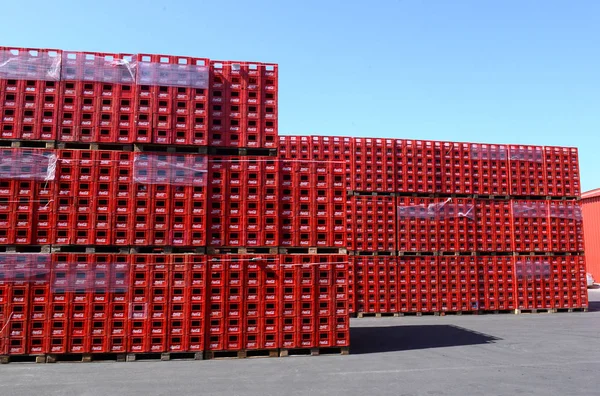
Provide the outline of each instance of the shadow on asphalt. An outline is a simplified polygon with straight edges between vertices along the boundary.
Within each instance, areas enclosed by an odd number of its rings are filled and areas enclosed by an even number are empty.
[[[415,325],[408,326],[371,327],[351,327],[351,354],[363,354],[434,348],[483,344],[492,343],[500,339],[490,335],[476,332],[454,325]]]

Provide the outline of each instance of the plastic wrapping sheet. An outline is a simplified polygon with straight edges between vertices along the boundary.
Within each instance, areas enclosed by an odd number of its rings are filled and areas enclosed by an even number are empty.
[[[514,161],[544,163],[544,151],[543,147],[519,146],[511,146],[509,150],[509,160]]]
[[[571,220],[579,221],[583,221],[583,216],[581,207],[578,204],[568,205],[560,203],[559,205],[550,204],[549,209],[549,214],[550,218],[564,219]]]
[[[549,205],[547,201],[512,201],[512,216],[516,218],[547,218],[549,211]]]
[[[0,179],[21,180],[50,181],[55,180],[57,156],[53,151],[26,149],[0,149]]]
[[[134,182],[144,184],[164,184],[182,186],[207,186],[208,158],[206,155],[184,154],[136,153],[134,156],[133,166]]]
[[[470,151],[471,155],[471,159],[483,160],[498,161],[503,161],[508,159],[508,150],[507,146],[502,145],[482,144],[471,144]]]
[[[61,77],[61,60],[62,62],[61,52],[57,50],[16,49],[4,48],[0,48],[0,79],[6,79],[29,80],[54,81],[59,81]]]
[[[51,292],[57,294],[61,294],[69,292],[77,293],[94,292],[102,293],[111,292],[123,292],[130,288],[129,274],[123,274],[125,277],[120,277],[111,270],[112,264],[107,264],[97,265],[91,264],[87,267],[77,268],[77,264],[71,263],[66,265],[62,264],[53,264],[51,271]]]
[[[515,263],[515,274],[518,280],[527,280],[532,281],[536,280],[549,279],[552,272],[550,263],[545,259],[536,260],[538,259],[518,258]]]
[[[168,63],[170,58],[159,58],[158,62],[152,61],[153,57],[141,55],[137,64],[137,79],[136,81],[138,85],[152,85],[177,87],[208,88],[209,74],[209,66],[203,62],[194,63],[189,58],[179,58],[179,62],[187,62],[185,63]]]
[[[137,64],[134,57],[130,55],[125,55],[64,51],[62,57],[61,80],[99,82],[121,84],[134,84],[136,80],[136,74]]]
[[[399,206],[398,205],[397,212],[398,217],[409,218],[420,218],[434,220],[443,220],[455,218],[467,218],[473,220],[475,219],[475,206],[472,204],[463,204],[453,203],[449,198],[446,202],[434,203],[427,205]]]
[[[0,253],[0,286],[9,285],[27,285],[31,284],[42,285],[49,284],[51,269],[51,255],[43,253],[33,253],[29,254],[21,253]]]

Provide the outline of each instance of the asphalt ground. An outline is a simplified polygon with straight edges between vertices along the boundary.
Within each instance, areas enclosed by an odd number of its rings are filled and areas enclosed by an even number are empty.
[[[352,320],[351,355],[198,361],[156,361],[39,364],[15,363],[0,366],[0,395],[260,395],[333,395],[464,395],[468,396],[485,395],[600,395],[600,288],[590,291],[590,312],[584,313],[471,315],[435,317],[367,318]]]

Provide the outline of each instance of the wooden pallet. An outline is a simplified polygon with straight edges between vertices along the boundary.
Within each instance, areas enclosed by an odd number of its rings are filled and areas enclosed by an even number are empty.
[[[543,313],[556,313],[556,309],[546,308],[537,308],[535,309],[517,309],[513,310],[514,314],[525,314],[530,313],[528,314]]]
[[[208,254],[265,254],[274,255],[278,254],[278,247],[213,247],[208,247],[207,250]]]
[[[440,312],[440,316],[452,316],[471,315],[479,315],[480,313],[479,309],[474,311],[444,311]]]
[[[186,247],[164,246],[135,246],[128,248],[128,253],[133,254],[206,254],[206,247]]]
[[[246,156],[269,157],[277,157],[278,150],[275,148],[262,148],[242,147],[238,148],[234,147],[210,147],[207,152],[212,155],[227,156]]]
[[[100,150],[115,151],[133,151],[133,144],[129,143],[124,144],[112,143],[83,142],[57,142],[57,149],[81,150],[85,150],[96,151]]]
[[[287,248],[279,248],[279,254],[301,254],[316,255],[320,254],[341,255],[345,255],[349,254],[348,249],[344,248],[330,248],[310,247],[302,248],[292,247]]]
[[[411,257],[427,257],[436,256],[438,252],[425,252],[405,251],[398,251],[397,254],[398,256]]]
[[[11,148],[32,148],[51,149],[55,148],[56,144],[54,141],[36,140],[17,140],[9,139],[5,140],[0,138],[0,147]]]
[[[126,361],[129,362],[145,360],[158,360],[162,361],[179,360],[204,360],[204,356],[203,352],[163,352],[159,353],[128,353],[126,356]]]
[[[206,360],[223,359],[243,359],[247,358],[270,357],[279,357],[279,349],[260,349],[254,350],[246,349],[248,350],[228,351],[204,351],[204,357]]]
[[[440,312],[401,312],[398,314],[400,317],[409,316],[414,316],[418,317],[425,316],[440,316]]]
[[[46,355],[0,355],[0,364],[17,363],[46,363]]]
[[[557,308],[554,310],[558,313],[564,313],[583,312],[588,312],[588,308],[586,307],[580,307],[578,308]]]
[[[396,195],[396,193],[392,192],[382,192],[362,191],[358,191],[348,190],[347,193],[348,196],[364,196],[385,197],[392,197]]]
[[[50,354],[44,355],[46,363],[69,362],[82,362],[86,363],[93,362],[105,361],[116,362],[126,362],[126,354],[120,353],[93,353],[95,354],[87,353],[68,353],[66,354]]]
[[[6,246],[0,246],[0,253],[51,253],[51,245],[8,245]]]
[[[171,153],[192,154],[207,155],[209,150],[207,146],[168,145],[160,144],[153,144],[149,143],[147,144],[133,144],[133,151],[136,152],[161,153]]]
[[[51,252],[56,253],[101,253],[110,254],[108,253],[117,254],[129,254],[129,246],[102,246],[100,245],[96,246],[74,245],[51,245]]]
[[[386,317],[398,317],[401,315],[398,313],[374,313],[364,312],[360,312],[356,314],[358,319],[359,318],[364,318],[373,317],[377,318]]]
[[[298,356],[308,356],[331,355],[349,355],[350,351],[350,347],[326,347],[320,348],[301,348],[287,349],[285,348],[279,349],[279,357]]]

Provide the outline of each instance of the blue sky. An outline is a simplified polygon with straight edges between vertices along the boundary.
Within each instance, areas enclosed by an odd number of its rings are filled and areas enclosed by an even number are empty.
[[[600,1],[515,0],[493,1],[470,0],[376,1],[197,1],[59,1],[3,1],[0,34],[2,45],[111,52],[140,52],[199,56],[213,59],[275,62],[280,64],[279,128],[281,134],[311,134],[574,146],[579,147],[583,190],[600,187]]]

